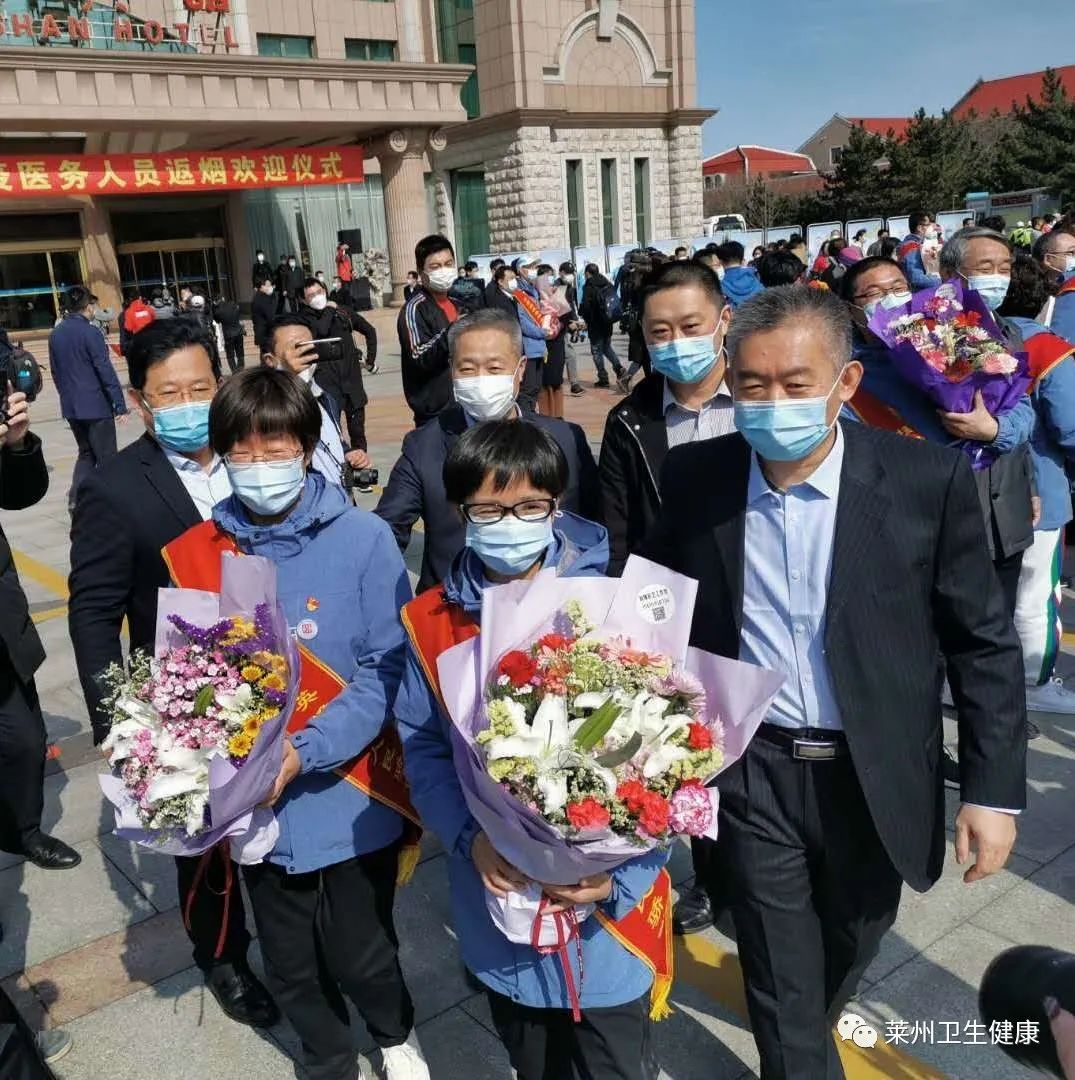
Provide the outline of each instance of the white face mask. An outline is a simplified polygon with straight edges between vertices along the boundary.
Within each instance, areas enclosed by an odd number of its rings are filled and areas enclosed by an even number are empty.
[[[442,267],[427,273],[431,288],[439,292],[447,292],[456,281],[458,274],[456,267]]]
[[[292,268],[296,266],[296,261],[294,260],[289,260],[288,265]]]
[[[1075,272],[1075,252],[1066,254],[1060,253],[1052,254],[1046,257],[1050,267],[1065,275]]]
[[[264,254],[260,253],[257,256],[257,261],[262,264],[265,260],[265,258]]]
[[[455,399],[469,416],[477,421],[497,420],[506,416],[516,402],[515,379],[517,370],[511,374],[471,376],[455,378],[453,384]]]
[[[321,311],[325,309],[328,301],[324,292],[318,292],[308,300],[309,306],[316,311]]]
[[[518,281],[515,277],[505,282],[504,289],[509,292],[513,292],[517,290],[518,286]]]

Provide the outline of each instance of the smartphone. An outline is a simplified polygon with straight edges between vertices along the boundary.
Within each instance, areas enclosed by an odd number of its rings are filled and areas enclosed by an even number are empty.
[[[316,345],[330,343],[338,343],[342,341],[342,337],[334,337],[323,339],[315,339],[299,343],[305,345]]]

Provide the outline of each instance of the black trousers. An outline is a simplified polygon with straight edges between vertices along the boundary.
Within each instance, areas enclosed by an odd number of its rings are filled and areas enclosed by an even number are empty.
[[[194,962],[205,972],[217,963],[228,963],[241,967],[246,966],[250,937],[246,924],[244,903],[236,868],[232,867],[234,877],[230,895],[225,905],[225,870],[220,854],[216,852],[208,856],[204,871],[199,875],[199,863],[207,856],[175,857],[180,912],[189,912],[189,936],[192,945]],[[219,958],[215,953],[223,930],[224,942]]]
[[[244,339],[241,335],[224,339],[226,358],[229,369],[233,374],[245,366]]]
[[[69,419],[68,423],[76,441],[78,452],[68,497],[69,507],[73,508],[81,484],[92,471],[109,460],[117,454],[117,439],[114,417],[88,420]]]
[[[398,961],[398,943],[392,915],[398,859],[398,844],[305,874],[290,874],[274,864],[264,863],[243,868],[258,931],[270,991],[303,1042],[305,1075],[311,1080],[355,1080],[359,1073],[344,994],[352,1000],[378,1046],[391,1047],[405,1042],[414,1024],[414,1009]]]
[[[347,429],[351,449],[368,450],[365,426],[366,405],[354,408],[346,417]]]
[[[517,400],[521,412],[532,413],[536,412],[538,397],[542,386],[543,376],[544,357],[526,359],[524,371]]]
[[[1001,557],[994,559],[994,566],[1004,594],[1007,608],[1010,615],[1014,616],[1017,602],[1019,580],[1024,553],[1021,551],[1016,554],[1007,558]]]
[[[5,653],[0,658],[0,850],[16,853],[22,852],[26,843],[40,827],[43,807],[43,784],[47,744],[46,731],[34,683],[24,684],[13,670]]]
[[[879,839],[849,755],[813,763],[792,758],[788,750],[767,738],[763,726],[744,754],[721,778],[720,834],[715,853],[735,926],[752,1029],[760,1052],[762,1080],[833,1080],[844,1076],[830,1030],[897,915],[902,882]]]
[[[487,990],[492,1019],[519,1080],[657,1080],[658,1070],[652,1049],[649,994],[621,1006],[584,1010],[580,1024],[574,1023],[570,1010],[535,1008],[516,1003],[506,996]]]

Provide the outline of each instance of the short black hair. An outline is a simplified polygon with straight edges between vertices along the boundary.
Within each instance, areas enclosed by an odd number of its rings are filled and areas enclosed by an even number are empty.
[[[419,276],[418,272],[414,270],[409,270],[411,271],[407,271],[407,276],[416,278]]]
[[[874,268],[883,267],[897,270],[906,280],[906,275],[902,267],[889,258],[881,256],[868,256],[856,262],[847,268],[843,276],[839,279],[838,290],[841,299],[848,303],[852,303],[857,287],[858,280],[866,273]]]
[[[494,489],[500,492],[513,481],[525,478],[537,489],[548,493],[550,497],[559,498],[567,488],[569,474],[568,464],[563,451],[554,438],[541,428],[524,420],[486,421],[469,428],[454,444],[448,454],[443,469],[443,481],[449,503],[463,505],[480,489],[488,475],[492,472]]]
[[[502,281],[506,277],[508,273],[515,275],[515,272],[513,268],[505,263],[503,263],[493,271],[493,280],[498,283]]]
[[[933,215],[927,211],[921,210],[914,210],[909,216],[909,229],[912,234],[923,224],[932,223],[933,219]]]
[[[602,274],[600,267],[596,263],[590,262],[584,266],[584,275],[599,276]]]
[[[418,242],[415,249],[415,260],[416,268],[419,272],[423,271],[425,262],[430,256],[446,250],[450,252],[454,260],[455,256],[454,248],[450,240],[442,234],[432,234],[425,237]]]
[[[200,346],[207,353],[214,378],[219,379],[221,375],[219,360],[211,337],[198,319],[193,317],[156,320],[132,336],[128,344],[126,356],[129,383],[135,390],[142,391],[145,386],[149,369],[155,365],[168,359],[177,352],[190,346]]]
[[[740,242],[732,240],[719,245],[717,249],[717,254],[722,263],[736,262],[740,263],[744,260],[745,251],[744,247]]]
[[[266,436],[291,435],[298,439],[305,454],[310,454],[317,447],[321,432],[321,409],[306,384],[289,372],[262,366],[243,370],[232,376],[224,383],[213,400],[209,416],[210,445],[218,455],[223,456],[231,451],[237,442],[255,433]]]
[[[671,261],[658,266],[644,279],[638,298],[638,307],[643,316],[648,300],[655,294],[670,289],[688,286],[695,286],[701,289],[713,303],[719,313],[726,304],[720,281],[715,272],[703,264],[696,262]]]
[[[805,241],[802,235],[798,233],[793,233],[786,239],[786,246],[789,248],[800,246],[805,244]]]
[[[576,274],[576,269],[574,264],[568,261],[562,262],[559,267],[559,272],[561,275],[566,274]]]
[[[799,281],[806,268],[805,264],[790,250],[783,250],[766,253],[758,262],[757,270],[760,281],[766,288],[793,284]],[[794,246],[789,240],[789,247]]]
[[[464,264],[463,269],[468,272],[471,272],[479,269],[478,263],[472,260],[469,260]]]
[[[80,285],[74,285],[69,288],[64,297],[64,306],[66,311],[76,313],[84,310],[91,304],[98,300],[87,287]]]
[[[896,254],[902,243],[895,237],[889,236],[885,236],[881,241],[881,255],[888,259],[893,260]]]
[[[681,245],[675,248],[675,254],[682,252],[686,253],[688,249],[685,246]]]
[[[324,289],[324,282],[313,276],[308,276],[304,279],[303,292],[311,286],[315,286]]]
[[[1008,226],[1006,221],[1003,216],[999,215],[984,216],[978,224],[982,227],[997,232],[1003,235],[1006,233]]]
[[[541,263],[537,268],[537,272],[538,276],[543,276],[552,273],[553,267],[547,263]]]
[[[1052,292],[1054,275],[1037,260],[1027,254],[1017,254],[1013,260],[1011,270],[1011,278],[1007,294],[997,313],[1002,316],[1036,319]]]
[[[506,262],[503,258],[497,257],[491,260],[489,265],[490,271],[494,271],[500,267],[506,265]]]
[[[270,353],[274,350],[276,332],[280,329],[290,326],[301,326],[309,330],[310,324],[308,317],[297,313],[285,313],[276,317],[271,323],[266,334],[264,342],[269,348]]]

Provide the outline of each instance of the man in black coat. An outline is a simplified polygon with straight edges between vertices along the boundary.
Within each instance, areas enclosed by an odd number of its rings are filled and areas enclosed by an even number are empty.
[[[277,302],[274,296],[275,286],[271,279],[265,279],[254,293],[251,303],[251,319],[254,340],[259,356],[265,352],[269,330],[273,321],[277,316]]]
[[[402,451],[375,512],[390,524],[402,552],[410,542],[413,526],[420,517],[424,523],[424,555],[418,590],[423,590],[443,581],[454,557],[465,546],[465,526],[456,507],[448,502],[443,483],[443,466],[449,450],[463,432],[475,423],[512,415],[546,429],[563,449],[569,466],[569,482],[560,507],[597,521],[600,512],[596,465],[584,433],[578,425],[563,420],[520,411],[515,403],[523,368],[521,334],[517,319],[488,307],[455,323],[448,335],[457,402],[404,438]]]
[[[843,1076],[830,1029],[896,916],[903,881],[924,892],[941,874],[945,848],[945,807],[941,767],[941,660],[947,665],[957,712],[962,775],[961,806],[955,820],[955,854],[968,884],[1002,869],[1015,840],[1015,815],[1025,806],[1026,719],[1020,646],[990,559],[968,459],[957,451],[836,419],[861,379],[862,367],[851,359],[851,325],[844,307],[829,293],[792,286],[768,290],[738,307],[727,338],[739,434],[673,449],[663,468],[661,517],[646,554],[699,582],[691,645],[782,672],[786,680],[744,756],[722,775],[717,855],[734,922],[753,1032],[759,1047],[763,1079],[816,1080]]]
[[[154,651],[158,590],[171,582],[160,550],[209,516],[213,505],[232,494],[226,468],[208,447],[208,422],[205,418],[205,446],[197,451],[178,451],[163,444],[155,434],[155,412],[185,402],[206,402],[214,395],[220,375],[219,364],[213,364],[204,334],[193,321],[180,319],[151,324],[132,339],[128,359],[131,401],[142,417],[147,433],[92,476],[72,521],[69,627],[77,667],[97,743],[107,735],[110,719],[102,710],[103,691],[96,677],[113,663],[122,663],[121,632],[126,618],[131,650]],[[249,943],[241,891],[234,887],[226,904],[215,863],[203,877],[198,873],[200,858],[176,857],[180,904],[185,910],[193,890],[189,931],[195,960],[226,1015],[256,1027],[269,1027],[279,1018],[275,1005],[246,963]],[[223,948],[218,951],[218,939],[226,922]]]
[[[67,844],[41,831],[46,750],[46,732],[33,677],[45,659],[45,651],[31,619],[9,544],[0,529],[0,850],[22,855],[43,869],[65,869],[79,865],[80,855]],[[25,393],[7,393],[7,385],[0,388],[0,509],[16,512],[38,503],[48,491],[49,477],[40,439],[29,431],[29,411]]]

